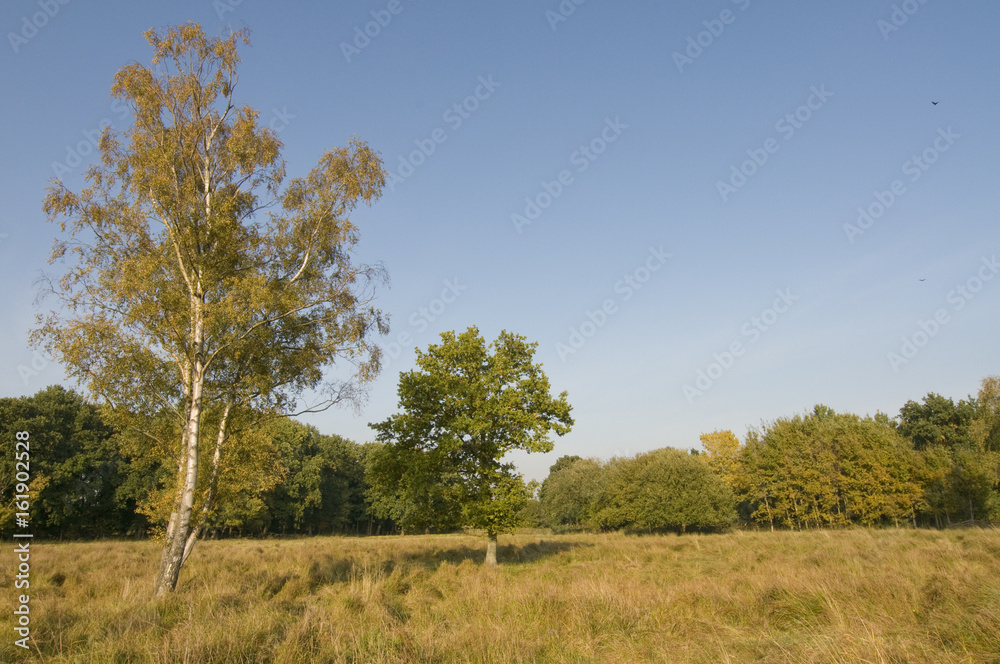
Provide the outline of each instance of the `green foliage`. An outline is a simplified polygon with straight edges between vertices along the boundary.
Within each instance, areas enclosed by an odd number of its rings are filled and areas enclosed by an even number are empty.
[[[1000,452],[1000,375],[983,378],[977,400],[978,407],[975,419],[970,427],[970,433],[974,442],[981,450],[993,452]]]
[[[590,521],[597,499],[604,487],[605,471],[600,462],[594,459],[583,459],[579,457],[562,457],[550,468],[550,473],[541,486],[539,497],[540,508],[545,525],[555,528],[566,527],[578,527]]]
[[[550,476],[560,471],[573,465],[578,461],[583,459],[577,455],[563,455],[558,458],[555,463],[550,467],[549,472]]]
[[[335,435],[322,435],[315,428],[290,420],[283,420],[276,432],[284,474],[283,481],[264,496],[270,518],[269,529],[284,532],[346,532],[368,518],[364,502],[363,447]]]
[[[548,433],[565,434],[573,424],[565,392],[553,399],[547,377],[532,359],[537,344],[528,344],[524,338],[504,331],[488,346],[474,326],[462,334],[442,333],[441,343],[417,352],[417,369],[401,374],[398,392],[401,412],[373,426],[379,445],[369,453],[367,469],[369,496],[375,514],[390,518],[406,530],[434,527],[445,529],[463,525],[485,530],[491,536],[513,530],[530,496],[520,475],[503,458],[509,451],[545,452],[553,449]]]
[[[921,515],[938,527],[954,522],[1000,520],[1000,407],[1000,376],[983,378],[978,398],[955,401],[930,392],[920,404],[910,401],[900,411],[900,431],[911,439],[922,455],[921,478],[924,493]]]
[[[734,497],[728,486],[697,457],[673,448],[664,448],[629,458],[612,460],[605,469],[606,477],[589,522],[594,526],[603,529],[627,529],[646,532],[665,531],[686,532],[690,530],[711,531],[727,528],[733,524],[736,518]]]
[[[915,469],[919,461],[907,441],[899,436],[888,421],[843,415],[830,423],[830,436],[839,466],[837,481],[844,517],[847,521],[869,526],[879,523],[896,523],[913,517],[915,509],[920,507],[920,488]]]
[[[59,386],[51,386],[31,397],[0,399],[0,434],[13,441],[16,430],[30,432],[31,508],[28,519],[36,536],[79,538],[145,535],[152,524],[162,526],[165,518],[159,510],[170,507],[172,470],[162,464],[170,461],[149,456],[130,457],[138,432],[121,432],[108,425],[98,408],[78,394]],[[228,450],[235,454],[252,452],[261,455],[256,459],[224,457],[221,462],[227,473],[217,490],[218,504],[205,517],[205,527],[249,534],[278,530],[282,532],[360,532],[370,524],[389,529],[390,523],[375,523],[365,504],[364,448],[336,435],[325,435],[293,419],[271,419],[252,433],[257,439],[253,445],[234,445]],[[15,459],[12,453],[0,460],[0,527],[11,529],[14,517]],[[235,431],[233,437],[248,435],[252,432]],[[204,506],[203,494],[196,507]],[[239,467],[251,472],[235,472]]]
[[[976,415],[977,406],[975,400],[961,400],[956,404],[951,398],[947,398],[935,393],[929,393],[920,403],[910,400],[901,408],[899,418],[899,432],[913,443],[914,449],[921,450],[933,445],[942,445],[949,448],[968,447],[973,445],[971,427]]]
[[[932,445],[921,452],[920,480],[923,488],[923,497],[921,514],[930,524],[940,527],[957,522],[972,521],[1000,521],[1000,453],[968,447],[953,449],[943,445]]]
[[[77,393],[55,384],[29,397],[0,399],[0,436],[7,441],[14,441],[16,431],[28,431],[30,447],[30,502],[29,521],[34,534],[73,538],[141,534],[145,527],[144,520],[134,514],[134,501],[118,490],[130,472],[113,439],[113,429],[105,423],[97,408],[89,404]],[[0,526],[6,530],[12,527],[14,514],[15,458],[12,452],[0,458]],[[138,480],[140,473],[132,470],[131,476]]]
[[[689,456],[678,450],[660,450],[633,458],[606,462],[567,455],[558,458],[544,482],[523,484],[516,475],[495,487],[496,499],[480,512],[462,508],[468,489],[459,456],[434,455],[430,449],[408,449],[382,442],[360,445],[287,418],[271,419],[249,432],[242,423],[230,432],[234,440],[253,435],[253,444],[232,444],[221,460],[225,475],[217,488],[218,504],[205,515],[205,527],[247,534],[389,532],[398,524],[408,530],[454,530],[476,519],[487,527],[626,528],[645,531],[723,528],[730,521],[711,514],[719,480],[741,500],[741,516],[764,524],[800,528],[820,526],[899,524],[904,521],[942,527],[967,521],[1000,521],[1000,455],[988,445],[995,416],[995,378],[984,379],[971,429],[973,445],[930,444],[918,452],[884,413],[866,419],[818,406],[807,415],[781,419],[749,434],[743,447],[729,430],[701,436],[706,454]],[[167,414],[149,421],[143,430],[116,431],[99,409],[72,391],[54,385],[30,397],[0,399],[0,422],[8,440],[20,429],[32,432],[32,509],[29,517],[34,531],[42,536],[81,538],[144,534],[150,523],[163,523],[162,509],[170,507],[170,456],[132,455],[140,437],[153,438],[174,425]],[[13,517],[13,455],[0,461],[0,525],[10,529]],[[208,479],[204,477],[196,507],[203,507]],[[209,409],[204,418],[210,423],[218,415]],[[374,490],[369,482],[396,490]]]
[[[779,419],[758,431],[750,430],[740,457],[742,472],[740,497],[750,503],[754,520],[774,526],[811,527],[844,525],[850,523],[869,525],[912,518],[921,498],[916,473],[918,460],[909,444],[897,434],[894,426],[885,419],[862,418],[849,414],[836,414],[826,406],[817,406],[810,415]]]
[[[367,497],[373,513],[382,518],[389,518],[402,529],[404,533],[429,529],[444,532],[455,530],[462,524],[461,507],[463,496],[462,478],[455,470],[449,458],[432,450],[425,450],[389,442],[374,443],[368,452],[366,465]]]
[[[528,499],[518,516],[518,522],[520,526],[527,528],[540,528],[546,526],[546,522],[539,497],[541,484],[536,480],[531,480],[526,485]]]
[[[994,452],[971,449],[960,449],[954,451],[948,478],[949,491],[947,497],[948,510],[957,520],[982,521],[1000,520],[1000,454]]]

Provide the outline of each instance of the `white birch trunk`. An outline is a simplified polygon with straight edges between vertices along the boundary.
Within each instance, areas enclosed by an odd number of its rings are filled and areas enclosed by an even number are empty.
[[[214,498],[217,490],[222,448],[226,440],[228,419],[233,404],[226,404],[219,426],[216,444],[213,456],[208,491],[201,512],[201,517],[197,525],[191,529],[186,541],[181,561],[181,567],[186,562],[191,553],[206,520],[209,516],[214,504]]]
[[[204,327],[201,297],[198,293],[192,297],[192,328],[194,359],[191,376],[192,383],[190,409],[186,426],[185,469],[177,515],[172,531],[166,541],[154,590],[155,596],[162,596],[175,590],[189,532],[198,474],[200,426],[203,392],[204,371],[203,364]]]

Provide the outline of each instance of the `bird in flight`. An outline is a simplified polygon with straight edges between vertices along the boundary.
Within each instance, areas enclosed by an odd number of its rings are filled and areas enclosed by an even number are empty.
[[[939,102],[937,101],[931,101],[932,105],[938,105]]]
[[[926,278],[923,278],[919,279],[920,282],[922,282],[926,281]]]

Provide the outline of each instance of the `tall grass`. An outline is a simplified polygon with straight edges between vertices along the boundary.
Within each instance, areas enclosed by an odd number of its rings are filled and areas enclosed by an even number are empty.
[[[1000,662],[1000,531],[847,530],[841,531],[735,533],[709,536],[521,535],[501,539],[499,569],[483,569],[484,540],[467,536],[437,536],[200,542],[182,572],[177,592],[160,602],[150,598],[159,549],[154,542],[35,544],[32,554],[32,652],[15,647],[11,609],[0,612],[1,661],[210,663],[221,662],[349,662],[377,664],[393,662],[732,662],[901,663]],[[12,608],[15,592],[9,564],[0,579],[5,604]]]

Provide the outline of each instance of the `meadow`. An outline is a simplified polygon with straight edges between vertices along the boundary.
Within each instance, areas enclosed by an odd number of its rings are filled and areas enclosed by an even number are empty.
[[[33,645],[30,654],[13,645],[13,617],[7,608],[0,615],[0,661],[196,664],[224,662],[347,662],[373,664],[404,662],[665,662],[718,664],[742,662],[905,663],[1000,662],[1000,530],[850,530],[795,532],[734,532],[718,535],[650,536],[524,533],[500,538],[499,568],[483,568],[484,538],[462,535],[200,541],[182,572],[176,593],[157,603],[150,596],[160,547],[154,542],[35,543],[32,550],[31,609]],[[0,578],[4,606],[14,605],[13,567],[7,554]]]

